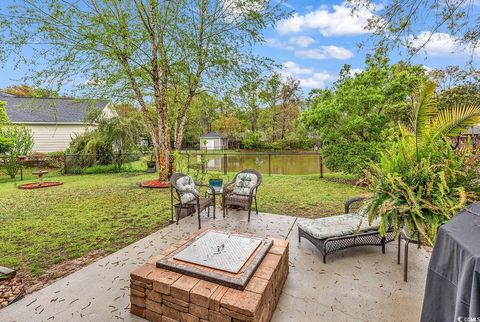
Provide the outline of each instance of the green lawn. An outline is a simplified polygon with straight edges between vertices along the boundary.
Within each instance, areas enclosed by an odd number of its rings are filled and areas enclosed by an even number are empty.
[[[53,277],[47,273],[59,265],[76,259],[93,258],[113,252],[157,230],[166,224],[170,217],[169,190],[143,189],[138,186],[140,181],[152,179],[156,176],[137,173],[123,173],[121,174],[108,174],[59,176],[51,175],[46,179],[63,181],[65,185],[51,188],[34,190],[20,190],[16,188],[19,182],[0,182],[0,266],[14,267],[21,270],[30,284]],[[313,176],[266,176],[258,193],[259,211],[308,217],[318,217],[342,212],[344,199],[359,194],[362,190],[351,185],[332,182]],[[232,179],[233,173],[226,178]]]

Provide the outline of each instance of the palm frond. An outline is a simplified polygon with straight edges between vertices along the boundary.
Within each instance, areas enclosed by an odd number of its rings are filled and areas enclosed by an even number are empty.
[[[437,113],[433,118],[431,124],[431,131],[432,137],[445,136],[457,136],[467,131],[471,127],[480,123],[480,101],[466,105],[456,105],[451,108],[445,109]]]
[[[426,81],[416,88],[412,97],[412,115],[410,119],[410,123],[411,129],[419,140],[420,141],[424,138],[424,134],[427,132],[430,127],[430,120],[436,114],[435,105],[436,105],[435,96],[436,84],[430,81]]]

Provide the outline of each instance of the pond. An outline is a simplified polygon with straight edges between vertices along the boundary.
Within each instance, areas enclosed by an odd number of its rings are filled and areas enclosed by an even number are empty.
[[[263,174],[269,174],[269,167],[272,174],[297,175],[320,174],[320,158],[318,154],[295,154],[271,154],[269,159],[269,154],[227,154],[227,172],[238,172],[244,169],[253,168]],[[224,156],[219,154],[207,155],[207,170],[224,171]],[[324,166],[324,173],[329,172]],[[200,156],[197,156],[197,160],[200,161]]]

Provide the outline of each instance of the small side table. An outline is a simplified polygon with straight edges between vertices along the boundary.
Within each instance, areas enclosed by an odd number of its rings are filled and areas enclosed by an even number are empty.
[[[38,184],[39,186],[43,185],[44,181],[44,175],[49,173],[48,172],[48,171],[43,170],[39,170],[37,171],[33,171],[32,173],[33,175],[37,175],[38,177]]]
[[[209,196],[207,195],[214,196],[216,200],[219,200],[220,199],[220,203],[224,202],[223,201],[222,199],[223,193],[223,188],[219,190],[213,190],[212,192],[212,189],[208,188],[205,193],[205,197]],[[219,197],[221,198],[217,199],[217,196],[221,196]]]
[[[398,249],[397,260],[397,264],[400,264],[401,250],[401,243],[402,239],[405,240],[404,253],[404,281],[407,282],[408,276],[408,252],[409,244],[412,243],[417,244],[419,249],[420,248],[420,244],[418,242],[418,237],[410,236],[410,235],[406,233],[404,229],[403,228],[399,235],[398,240]]]

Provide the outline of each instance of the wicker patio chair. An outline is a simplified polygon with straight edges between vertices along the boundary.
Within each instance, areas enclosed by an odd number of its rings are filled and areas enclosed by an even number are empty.
[[[352,247],[369,245],[382,246],[382,252],[385,253],[385,244],[394,240],[394,234],[392,229],[389,229],[383,238],[379,233],[379,220],[374,221],[371,226],[368,222],[368,218],[362,210],[350,214],[350,208],[351,204],[365,200],[365,197],[356,197],[350,199],[345,202],[345,214],[334,216],[315,219],[298,223],[299,242],[301,242],[301,237],[305,238],[318,248],[323,257],[323,262],[326,263],[326,256],[338,251]]]
[[[175,173],[170,177],[171,189],[171,203],[172,209],[175,208],[176,214],[176,220],[177,226],[183,213],[187,213],[182,216],[192,215],[195,211],[195,207],[198,217],[198,227],[201,228],[201,220],[200,213],[206,209],[208,210],[208,217],[210,214],[210,207],[213,206],[213,217],[215,220],[215,195],[203,199],[196,187],[201,186],[213,189],[213,187],[209,185],[194,182],[193,178],[181,173]],[[174,204],[174,195],[173,190],[176,190],[176,198],[178,202]]]
[[[257,194],[258,188],[262,182],[262,175],[257,171],[253,169],[246,169],[236,174],[233,180],[224,185],[222,197],[223,213],[224,218],[228,213],[228,207],[233,206],[238,206],[243,208],[248,211],[248,221],[250,221],[251,209],[253,201],[255,202],[255,211],[258,216]]]

